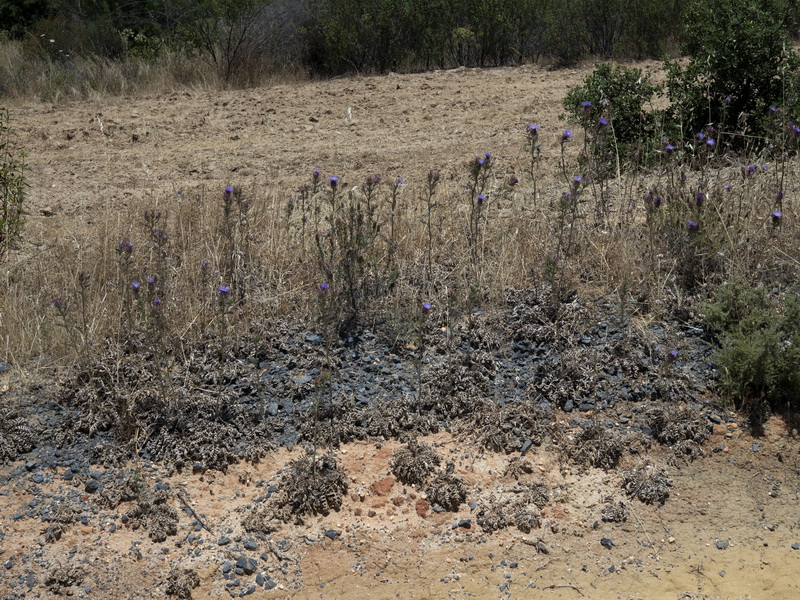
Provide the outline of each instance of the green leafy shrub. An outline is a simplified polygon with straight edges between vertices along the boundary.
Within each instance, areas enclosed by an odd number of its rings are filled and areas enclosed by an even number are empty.
[[[668,95],[672,103],[670,114],[674,123],[682,129],[682,134],[671,132],[677,137],[691,136],[710,124],[723,132],[734,132],[760,136],[767,132],[769,107],[773,105],[784,106],[795,89],[800,58],[792,49],[787,35],[790,25],[788,7],[793,3],[788,0],[702,0],[690,4],[685,11],[685,37],[682,52],[690,56],[688,65],[666,61]],[[743,146],[745,138],[719,135],[717,141],[726,146]]]
[[[660,122],[660,113],[646,108],[656,94],[661,93],[661,87],[651,82],[649,76],[638,69],[600,64],[585,80],[583,84],[570,89],[564,101],[564,106],[571,117],[589,132],[595,131],[601,118],[606,118],[613,131],[618,149],[623,156],[631,156],[636,149],[653,143],[657,138],[657,133]]]
[[[0,256],[4,253],[8,246],[20,233],[24,223],[24,218],[22,213],[26,189],[24,154],[17,152],[11,143],[11,119],[10,112],[6,109],[0,109]]]
[[[723,388],[727,395],[748,411],[755,421],[760,422],[767,416],[769,407],[783,407],[787,403],[796,403],[800,384],[800,296],[794,293],[787,294],[783,302],[771,300],[762,288],[756,288],[742,281],[734,280],[718,288],[712,300],[702,306],[707,324],[718,333],[721,345],[716,357],[722,374]]]

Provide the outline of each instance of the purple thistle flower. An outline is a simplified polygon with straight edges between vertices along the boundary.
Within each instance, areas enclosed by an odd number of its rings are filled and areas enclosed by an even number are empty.
[[[404,178],[398,176],[395,180],[394,182],[394,186],[396,187],[401,185],[405,183],[405,179],[402,179]]]
[[[673,153],[675,150],[676,149],[674,145],[670,144],[667,144],[664,148],[665,151],[668,155]]]
[[[698,223],[692,220],[688,222],[687,227],[690,232],[695,231],[699,228]]]
[[[725,103],[729,104],[733,101],[732,100],[731,96],[726,96],[724,99],[724,101]]]
[[[207,260],[203,260],[200,266],[203,271],[207,271],[209,268],[209,263]]]
[[[698,132],[696,136],[697,140],[701,142],[705,140],[706,136],[704,132]]]
[[[581,103],[581,106],[584,112],[589,112],[592,106],[592,104],[590,101],[586,100]]]
[[[141,287],[141,283],[138,281],[134,281],[130,284],[134,294],[138,294],[138,291],[139,293]]]
[[[582,182],[582,177],[580,176],[574,176],[572,180],[572,185],[573,189],[577,190],[580,186]]]
[[[519,180],[516,176],[512,174],[508,179],[507,182],[510,187],[512,187],[518,184]]]
[[[335,176],[332,176],[328,178],[328,180],[332,189],[336,189],[337,185],[339,181],[339,178]]]
[[[538,136],[539,129],[539,125],[535,124],[531,124],[527,126],[527,130],[528,134],[530,137],[534,137]]]
[[[780,201],[783,200],[783,199],[785,195],[785,190],[780,189],[776,194],[776,200]]]
[[[312,177],[315,181],[319,179],[321,176],[321,171],[318,169],[314,169],[312,173]]]
[[[231,186],[226,186],[224,192],[225,196],[229,196],[234,192],[234,188]]]
[[[124,253],[131,254],[133,249],[133,245],[130,241],[126,240],[121,240],[118,245],[118,249],[120,253]]]
[[[146,279],[147,286],[152,289],[156,284],[157,282],[157,278],[153,276],[151,276]]]
[[[324,282],[322,282],[319,286],[319,293],[321,294],[325,294],[329,291],[330,287],[328,283]]]
[[[706,146],[710,148],[713,148],[715,145],[715,139],[713,138],[708,138],[705,142]]]
[[[679,352],[677,350],[673,349],[674,350],[671,350],[666,354],[665,361],[668,365],[676,361],[679,356]]]
[[[435,170],[430,170],[427,177],[429,183],[439,182],[441,176],[439,171]]]
[[[695,197],[696,205],[697,207],[701,207],[703,204],[705,199],[705,195],[702,193],[698,193]]]
[[[608,124],[608,120],[606,119],[607,118],[601,117],[598,122],[599,126],[602,128],[606,127]]]
[[[421,306],[422,311],[425,313],[429,312],[432,308],[432,304],[428,302],[423,302]]]
[[[488,152],[484,155],[487,162],[492,160],[492,154]]]
[[[153,299],[152,304],[154,309],[160,309],[161,307],[162,302],[160,298],[157,297]]]
[[[228,285],[222,285],[218,287],[218,292],[221,300],[227,299],[230,293],[231,289]]]
[[[772,221],[773,225],[777,225],[780,223],[783,216],[782,212],[779,210],[775,210],[771,213]]]
[[[366,180],[366,184],[369,186],[374,186],[380,183],[381,179],[382,179],[380,175],[377,174],[373,175],[367,176]]]
[[[662,196],[658,195],[657,195],[654,200],[654,205],[657,209],[658,208],[661,206],[662,202]]]
[[[59,311],[62,311],[66,306],[66,302],[60,297],[56,297],[52,299],[52,303],[55,309]]]
[[[567,141],[571,139],[573,134],[571,130],[568,129],[563,132],[562,137],[562,141]]]
[[[477,202],[478,206],[481,206],[484,202],[486,198],[486,196],[482,194],[479,194],[477,197]]]

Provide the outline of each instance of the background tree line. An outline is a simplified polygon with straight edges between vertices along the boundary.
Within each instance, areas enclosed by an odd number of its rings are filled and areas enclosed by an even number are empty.
[[[61,59],[89,55],[120,60],[131,56],[156,59],[169,51],[199,56],[214,66],[229,84],[250,84],[266,71],[304,71],[313,76],[328,76],[359,72],[409,71],[458,66],[495,66],[547,60],[558,66],[570,65],[588,55],[624,59],[660,58],[680,47],[683,34],[682,16],[689,5],[708,3],[679,0],[644,0],[634,3],[619,0],[0,0],[0,28],[12,39],[25,43],[26,52]],[[779,13],[793,35],[796,31],[797,0],[766,0],[765,9]]]

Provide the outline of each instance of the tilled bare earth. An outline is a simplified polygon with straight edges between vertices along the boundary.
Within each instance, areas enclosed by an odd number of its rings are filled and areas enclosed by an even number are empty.
[[[148,438],[121,443],[106,415],[88,415],[74,380],[36,382],[11,370],[0,372],[0,424],[6,441],[34,451],[11,459],[0,472],[0,598],[162,598],[246,597],[281,598],[795,598],[800,596],[800,456],[795,436],[777,416],[754,438],[745,419],[714,406],[714,374],[705,342],[686,323],[651,324],[648,337],[614,343],[624,325],[589,311],[567,335],[576,348],[569,377],[550,381],[554,369],[543,343],[521,346],[514,333],[531,323],[514,321],[496,346],[466,337],[452,364],[443,349],[425,365],[425,390],[446,409],[429,421],[401,402],[415,394],[413,356],[395,356],[381,345],[364,343],[360,351],[378,368],[351,376],[361,382],[336,419],[341,445],[336,454],[348,485],[340,506],[324,514],[275,520],[268,510],[287,490],[287,467],[306,452],[293,443],[309,440],[327,425],[302,429],[313,395],[308,374],[323,352],[312,332],[290,329],[253,366],[239,365],[234,382],[247,383],[224,398],[237,408],[224,418],[197,414],[169,426],[147,421]],[[524,169],[523,126],[534,121],[543,127],[544,169],[556,170],[561,99],[589,70],[550,72],[540,66],[342,79],[235,92],[188,92],[149,98],[113,98],[54,107],[30,105],[15,108],[16,125],[31,168],[28,225],[17,261],[98,227],[119,231],[117,207],[136,212],[179,190],[220,190],[225,184],[276,192],[297,187],[314,168],[352,179],[376,172],[421,181],[431,167],[458,178],[469,158],[490,151],[508,167]],[[409,436],[430,445],[442,459],[436,470],[461,479],[465,498],[450,512],[430,501],[435,489],[401,483],[390,463]],[[416,419],[400,428],[399,440],[384,434],[392,429],[367,410],[360,394],[394,402],[389,413]],[[497,322],[537,309],[536,290],[512,295]],[[652,355],[676,337],[682,339],[683,357],[667,376]],[[591,360],[610,363],[617,350],[624,355],[615,374],[578,371]],[[518,411],[493,396],[523,398],[537,406],[530,415]],[[203,452],[202,441],[221,439],[228,445]],[[520,528],[515,511],[523,504],[530,520]],[[205,400],[201,384],[185,406]],[[286,351],[297,353],[299,366],[289,368]],[[670,404],[687,412],[654,413]],[[339,352],[346,373],[348,349]]]

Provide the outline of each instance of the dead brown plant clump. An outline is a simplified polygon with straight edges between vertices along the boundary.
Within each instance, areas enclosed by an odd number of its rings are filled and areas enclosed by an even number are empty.
[[[616,467],[622,455],[624,448],[623,440],[619,434],[602,426],[598,423],[594,423],[581,432],[568,451],[570,458],[578,464],[607,470]]]
[[[421,444],[413,438],[408,444],[396,451],[390,464],[393,473],[401,483],[416,486],[424,486],[441,463],[441,457],[433,448],[425,444]]]
[[[165,593],[169,596],[174,596],[181,600],[191,600],[192,596],[192,590],[200,585],[200,579],[197,573],[193,569],[179,568],[173,568],[170,572],[165,582],[164,589]]]
[[[429,502],[434,506],[438,505],[448,511],[453,512],[457,511],[461,504],[466,500],[467,494],[466,488],[461,478],[451,474],[445,473],[439,473],[432,481],[426,492]]]
[[[667,469],[662,465],[654,463],[649,460],[644,460],[631,470],[625,472],[622,477],[622,487],[629,497],[634,497],[647,504],[659,503],[663,504],[669,496],[672,486],[672,481],[669,477]]]

